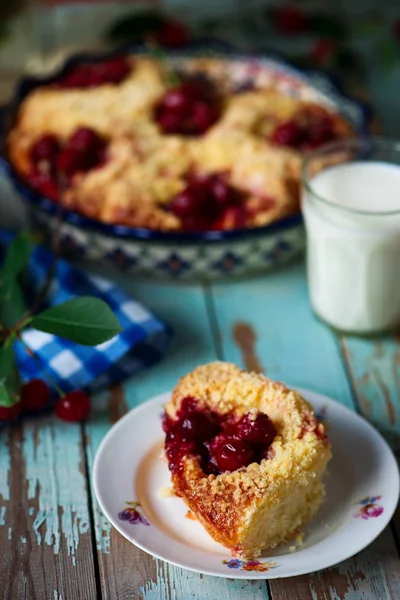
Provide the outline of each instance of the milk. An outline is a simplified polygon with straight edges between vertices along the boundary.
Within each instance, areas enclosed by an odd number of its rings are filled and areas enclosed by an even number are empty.
[[[341,330],[358,333],[369,333],[387,330],[400,324],[400,166],[384,162],[374,161],[365,162],[356,161],[327,168],[309,180],[309,190],[304,189],[302,206],[307,234],[307,263],[310,299],[316,314],[329,324]]]

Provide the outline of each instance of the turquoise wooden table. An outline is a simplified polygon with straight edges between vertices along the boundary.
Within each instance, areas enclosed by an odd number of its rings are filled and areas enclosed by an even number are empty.
[[[133,598],[139,600],[371,600],[375,599],[396,600],[400,599],[400,565],[399,554],[400,512],[371,546],[351,559],[324,571],[289,579],[248,582],[214,578],[188,572],[154,559],[132,545],[113,529],[99,510],[91,485],[91,473],[95,453],[105,433],[125,412],[157,394],[173,387],[177,378],[199,364],[218,358],[235,362],[250,369],[263,371],[273,378],[324,393],[360,412],[382,431],[396,452],[400,452],[400,342],[395,336],[371,341],[336,335],[313,317],[309,306],[303,261],[255,279],[209,285],[185,285],[134,281],[120,278],[127,289],[172,325],[176,333],[173,346],[166,358],[155,367],[133,378],[124,385],[104,392],[94,400],[94,408],[90,421],[82,425],[61,423],[52,415],[24,421],[20,424],[0,431],[0,597],[4,600],[89,600],[100,598],[111,600]]]

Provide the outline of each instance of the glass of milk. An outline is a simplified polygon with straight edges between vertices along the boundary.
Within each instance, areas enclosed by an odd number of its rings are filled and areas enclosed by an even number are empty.
[[[359,334],[370,334],[384,332],[400,326],[400,143],[378,138],[364,138],[331,143],[309,154],[304,160],[303,167],[302,209],[307,233],[307,265],[310,300],[316,315],[328,324],[341,331]]]

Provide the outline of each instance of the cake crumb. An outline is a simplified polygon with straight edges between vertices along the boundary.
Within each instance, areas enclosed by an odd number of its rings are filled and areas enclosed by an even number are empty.
[[[187,519],[195,521],[196,519],[193,513],[189,510],[185,515],[185,516]]]
[[[161,498],[165,498],[175,496],[175,494],[172,487],[168,486],[161,486],[159,489],[159,495]]]
[[[295,552],[297,549],[297,547],[293,545],[289,547],[289,551],[291,552]]]

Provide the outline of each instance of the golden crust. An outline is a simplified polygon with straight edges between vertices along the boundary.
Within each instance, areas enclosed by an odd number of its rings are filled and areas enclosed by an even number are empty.
[[[233,76],[229,71],[229,62],[213,59],[196,59],[184,62],[185,71],[195,71],[200,69],[214,79],[222,91],[224,110],[218,122],[200,138],[163,135],[153,119],[153,107],[167,89],[163,67],[151,58],[137,57],[131,59],[132,71],[124,81],[117,85],[102,85],[93,89],[61,89],[54,86],[40,87],[30,93],[20,107],[17,124],[8,137],[9,157],[23,176],[31,171],[29,150],[36,139],[46,133],[53,133],[65,141],[78,127],[91,127],[109,140],[107,163],[102,167],[74,177],[62,200],[65,206],[104,222],[173,231],[181,227],[181,221],[163,207],[185,186],[185,174],[194,168],[200,172],[227,171],[229,182],[243,191],[247,198],[245,205],[249,214],[248,226],[262,226],[299,210],[300,152],[270,143],[269,139],[275,126],[301,112],[305,114],[329,114],[334,121],[337,138],[352,136],[352,127],[338,114],[314,103],[297,99],[276,89],[271,81],[260,81],[260,88],[236,95],[230,91]]]
[[[167,414],[173,418],[183,398],[191,396],[202,401],[212,409],[223,414],[234,411],[239,415],[254,409],[267,413],[278,431],[269,451],[269,458],[230,473],[224,473],[217,476],[204,474],[197,459],[191,455],[184,458],[183,472],[172,472],[172,481],[175,493],[183,498],[186,504],[215,540],[231,549],[233,556],[257,556],[265,548],[273,547],[295,535],[314,515],[323,500],[324,490],[321,479],[331,455],[329,444],[325,437],[323,425],[318,422],[309,403],[298,393],[261,375],[242,371],[233,364],[218,362],[199,367],[179,381],[166,408]]]

